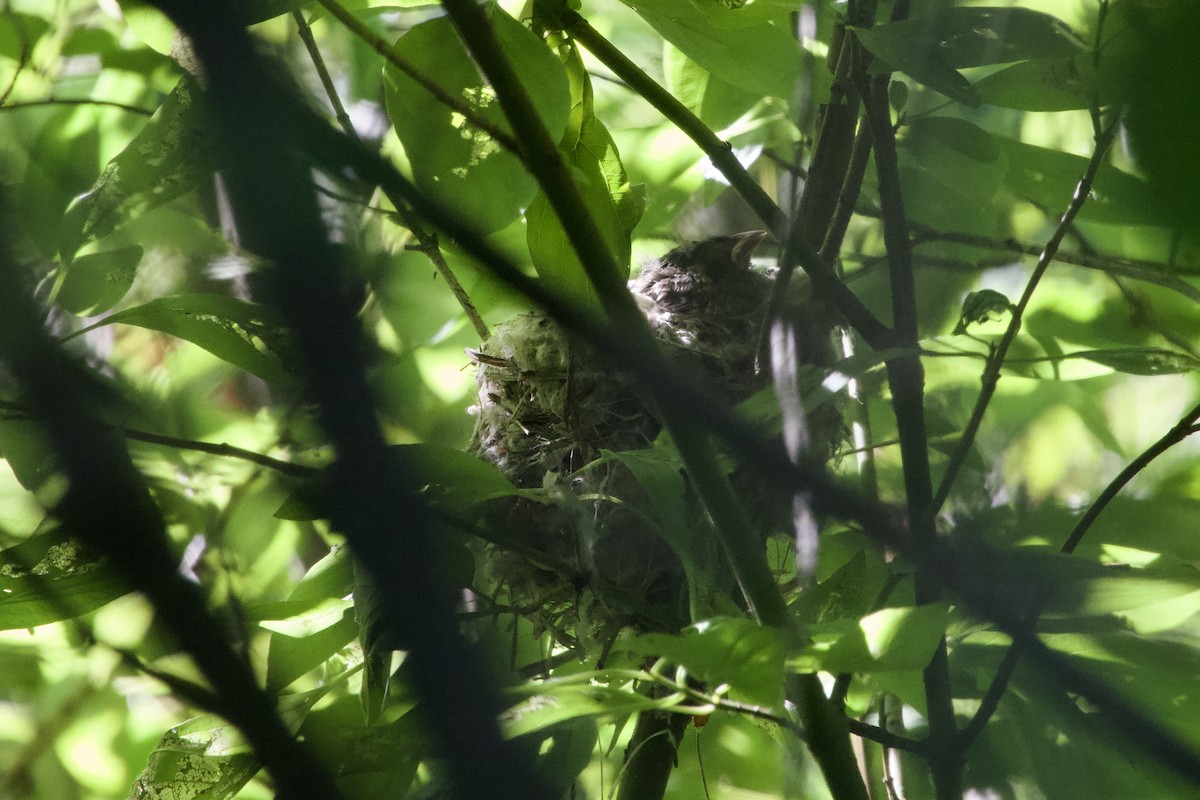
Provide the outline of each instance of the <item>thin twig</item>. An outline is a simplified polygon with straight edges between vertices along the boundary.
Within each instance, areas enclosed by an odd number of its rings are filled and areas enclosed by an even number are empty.
[[[443,279],[482,341],[489,337],[489,329],[465,289],[444,258],[436,235],[426,230],[410,207],[401,197],[385,192],[401,222],[418,242],[416,249],[425,254]],[[349,137],[355,139],[359,138],[337,92],[309,26],[300,10],[294,10],[292,15],[300,35],[340,125]]]
[[[501,130],[460,99],[452,95],[398,54],[391,45],[364,25],[348,10],[335,0],[318,0],[316,1],[348,29],[387,61],[405,74],[447,107],[460,114],[473,125],[486,133],[507,150],[513,153],[520,153],[519,145],[510,135]]]
[[[28,64],[31,53],[30,43],[27,29],[20,15],[13,10],[10,3],[5,2],[4,17],[10,21],[17,33],[20,43],[20,51],[17,64],[8,84],[0,95],[0,107],[4,107],[5,102],[15,87],[21,73]]]
[[[1166,265],[1152,262],[1110,258],[1102,255],[1059,251],[1054,259],[1062,263],[1156,284],[1172,290],[1200,304],[1200,289],[1176,277],[1166,270]],[[1044,248],[1024,244],[1014,239],[999,239],[968,233],[944,231],[914,225],[913,247],[929,242],[945,242],[1036,257],[1042,253]]]
[[[148,117],[152,116],[156,111],[124,103],[114,101],[84,98],[61,98],[51,97],[38,100],[13,102],[0,105],[0,111],[6,111],[49,106],[83,106],[87,105],[113,108]]]
[[[1086,170],[1076,187],[1074,194],[1058,225],[1044,248],[1030,276],[1020,299],[1012,308],[1010,322],[981,376],[981,391],[958,446],[950,458],[943,478],[934,497],[933,508],[935,512],[945,504],[957,476],[969,454],[991,399],[996,390],[1004,360],[1020,330],[1023,316],[1040,281],[1057,254],[1058,249],[1068,230],[1090,194],[1095,178],[1118,129],[1118,121],[1114,119],[1107,128],[1096,137],[1096,144]]]

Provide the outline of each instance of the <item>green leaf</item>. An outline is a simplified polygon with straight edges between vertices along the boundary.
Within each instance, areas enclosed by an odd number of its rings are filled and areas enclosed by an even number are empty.
[[[1121,77],[1130,101],[1124,120],[1131,150],[1139,166],[1146,174],[1152,188],[1153,209],[1177,228],[1195,233],[1200,229],[1200,196],[1195,189],[1200,183],[1200,157],[1194,144],[1194,132],[1200,129],[1200,100],[1197,96],[1196,51],[1200,36],[1200,3],[1131,3],[1136,22],[1130,26],[1128,67]]]
[[[405,476],[422,487],[431,501],[455,509],[497,498],[517,495],[519,491],[495,466],[475,456],[452,447],[427,444],[408,444],[389,447],[389,456]]]
[[[1186,353],[1163,348],[1146,347],[1142,348],[1125,348],[1087,351],[1071,354],[1075,357],[1084,358],[1109,367],[1119,372],[1136,375],[1161,375],[1200,371],[1200,360]]]
[[[660,702],[633,691],[600,684],[581,685],[557,683],[552,679],[535,687],[538,693],[526,698],[502,714],[500,720],[507,736],[515,737],[543,730],[570,720],[594,716],[615,717],[661,706]]]
[[[936,52],[945,64],[955,69],[1038,59],[1068,58],[1089,53],[1089,48],[1067,24],[1048,14],[1024,8],[980,7],[944,8],[936,14],[881,24],[869,29],[868,37],[892,53],[903,53],[905,61],[919,58],[918,51]],[[899,67],[898,63],[868,45],[871,50],[893,66]],[[864,30],[854,29],[860,35]]]
[[[1070,57],[1065,59],[1045,59],[1018,63],[985,77],[976,83],[975,87],[983,103],[1006,108],[1043,112],[1090,108],[1099,87],[1111,84],[1101,84],[1089,59]],[[1112,100],[1110,93],[1106,91],[1102,105]]]
[[[623,649],[651,657],[661,657],[687,668],[689,674],[710,685],[728,683],[741,695],[753,703],[773,708],[782,703],[785,647],[779,631],[748,619],[720,617],[699,622],[679,635],[643,634],[622,645]]]
[[[663,66],[668,88],[674,96],[714,131],[719,131],[735,122],[761,100],[759,95],[740,88],[709,71],[668,43],[664,48]]]
[[[471,505],[502,497],[516,496],[521,492],[492,464],[461,450],[443,445],[421,444],[389,446],[389,458],[405,477],[424,492],[429,501],[457,512]],[[331,486],[327,474],[321,474],[305,482],[276,510],[275,517],[281,519],[308,520],[328,517],[331,506]]]
[[[1009,190],[1057,217],[1065,210],[1079,181],[1087,170],[1088,158],[1017,141],[997,135],[995,139],[1007,154],[1009,166],[1005,184]],[[1106,164],[1100,167],[1091,193],[1080,211],[1079,219],[1123,225],[1154,225],[1162,222],[1155,207],[1153,192],[1145,180]]]
[[[889,65],[942,94],[974,107],[984,99],[977,84],[974,88],[956,69],[1021,61],[1029,59],[1069,59],[1087,54],[1088,48],[1065,23],[1052,16],[1029,9],[978,7],[974,8],[949,8],[936,15],[882,24],[870,29],[853,29],[864,46]]]
[[[189,341],[231,364],[254,374],[269,382],[283,382],[288,375],[291,352],[288,332],[274,311],[265,306],[223,295],[209,294],[188,294],[162,298],[110,315],[99,322],[72,335],[77,336],[103,326],[120,323],[156,330]]]
[[[1047,610],[1051,614],[1074,616],[1100,616],[1115,615],[1123,619],[1137,632],[1143,634],[1156,633],[1178,627],[1200,611],[1200,572],[1188,563],[1173,566],[1132,569],[1109,568],[1103,576],[1060,584]]]
[[[278,631],[273,631],[270,640],[267,662],[267,684],[273,690],[278,691],[288,686],[303,675],[319,666],[358,636],[360,628],[352,608],[345,608],[335,622],[305,636],[294,636]]]
[[[801,53],[799,46],[786,30],[757,16],[726,8],[715,2],[705,3],[705,13],[698,13],[697,6],[688,0],[631,0],[627,3],[668,41],[706,70],[735,86],[754,94],[789,99],[800,75]],[[786,24],[786,14],[769,14]]]
[[[789,667],[801,671],[856,672],[875,673],[925,669],[944,634],[949,618],[948,608],[942,604],[929,604],[924,606],[883,609],[857,620],[844,620],[832,623],[810,626],[809,631],[814,641],[789,660]]]
[[[136,277],[137,267],[143,255],[143,248],[134,245],[121,248],[79,256],[62,268],[63,272],[62,282],[54,299],[61,307],[80,316],[91,316],[108,310],[125,296]]]
[[[947,63],[936,48],[916,47],[908,28],[897,29],[893,26],[906,26],[905,22],[883,24],[872,29],[852,28],[863,46],[888,66],[900,71],[929,88],[972,107],[979,106],[980,98],[968,80]]]
[[[57,458],[42,425],[36,421],[15,418],[0,420],[0,451],[21,486],[31,492],[36,492],[52,477],[57,473]]]
[[[87,554],[77,542],[59,530],[36,536],[0,552],[0,630],[30,628],[86,614],[127,593],[129,588],[98,559]]]
[[[396,132],[404,146],[417,184],[428,195],[470,221],[478,233],[498,231],[516,219],[534,195],[537,186],[516,155],[504,151],[491,137],[448,107],[390,63],[384,70],[386,104]],[[490,86],[480,77],[449,19],[442,17],[416,25],[396,42],[395,51],[423,75],[506,133],[510,128]],[[488,6],[494,29],[524,86],[529,92],[542,121],[555,138],[562,136],[570,109],[570,98],[562,64],[544,42],[495,5]]]
[[[188,721],[166,732],[154,748],[145,767],[134,782],[131,792],[132,797],[177,797],[195,800],[223,800],[234,797],[259,769],[259,765],[248,749],[237,741],[230,727],[217,717],[205,715]]]
[[[932,176],[945,186],[964,196],[976,208],[985,208],[1003,184],[1008,171],[1008,159],[1005,151],[988,132],[967,121],[948,117],[928,117],[915,120],[904,128],[904,135],[900,141],[906,152]]]
[[[992,321],[994,314],[998,318],[1007,313],[1013,308],[1013,305],[1003,293],[988,289],[969,293],[964,299],[958,322],[953,332],[955,335],[966,333],[968,326]]]
[[[30,14],[18,12],[10,8],[0,18],[0,56],[13,61],[21,60],[23,50],[31,51],[41,38],[50,28],[50,23],[44,18]]]
[[[677,459],[667,458],[659,450],[612,452],[602,451],[603,458],[618,460],[634,477],[644,494],[626,499],[654,523],[654,530],[668,545],[680,560],[687,580],[691,618],[712,617],[728,603],[722,594],[717,576],[719,558],[714,537],[702,535],[705,528],[688,515],[686,484]]]
[[[615,144],[606,128],[594,115],[590,80],[577,50],[572,47],[565,60],[572,100],[571,116],[561,148],[573,170],[577,186],[619,269],[623,270],[622,279],[627,277],[630,258],[630,233],[641,217],[645,198],[642,189],[630,185]],[[539,192],[526,212],[528,245],[535,268],[548,287],[582,307],[599,311],[599,304],[593,285],[544,193]]]
[[[90,190],[73,201],[64,216],[60,226],[59,251],[65,262],[69,262],[81,245],[88,240],[104,236],[126,222],[190,191],[213,172],[216,160],[208,145],[208,136],[195,104],[196,87],[190,78],[184,77],[133,140],[109,163]]]

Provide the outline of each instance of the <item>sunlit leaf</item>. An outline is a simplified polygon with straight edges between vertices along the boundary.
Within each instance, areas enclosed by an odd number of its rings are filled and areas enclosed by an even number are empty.
[[[0,630],[30,628],[85,614],[127,593],[130,589],[101,560],[87,553],[78,542],[58,531],[37,535],[26,541],[0,551]]]
[[[259,771],[258,763],[247,747],[241,744],[228,724],[216,717],[206,716],[193,719],[166,732],[154,748],[144,769],[134,782],[132,797],[178,797],[193,800],[223,800],[233,797]]]
[[[541,687],[540,692],[521,701],[501,715],[501,722],[508,736],[514,737],[542,730],[566,721],[583,717],[615,717],[659,706],[659,702],[639,693],[601,684],[583,685],[577,683],[561,684],[550,681]]]
[[[154,115],[121,153],[111,160],[90,190],[75,199],[65,214],[60,227],[59,251],[68,262],[82,244],[91,239],[102,237],[126,222],[194,189],[201,180],[212,174],[216,162],[209,145],[209,139],[196,106],[197,89],[192,80],[185,77],[179,82]]]
[[[631,186],[611,135],[594,114],[591,83],[577,50],[571,48],[566,60],[572,100],[571,117],[561,146],[573,171],[577,187],[623,278],[627,277],[630,254],[630,235],[641,216],[645,198],[643,189]],[[536,270],[551,289],[575,302],[578,306],[598,311],[600,306],[593,285],[544,193],[538,192],[526,213],[529,250]]]
[[[389,63],[384,72],[388,112],[411,163],[414,177],[421,189],[469,221],[481,234],[496,231],[513,221],[533,196],[537,186],[515,155],[504,151],[488,134],[446,106],[406,74]],[[449,18],[438,18],[416,25],[396,42],[396,52],[441,89],[502,130],[510,128],[491,88],[482,80]],[[563,67],[551,50],[525,27],[494,5],[489,7],[492,24],[547,129],[557,139],[566,125],[570,104]]]
[[[794,39],[783,28],[749,15],[744,17],[747,24],[738,25],[738,12],[711,4],[709,13],[701,14],[689,0],[639,0],[628,3],[668,41],[706,70],[735,86],[754,93],[783,98],[790,97],[800,70],[801,53]]]
[[[881,609],[856,621],[848,620],[810,627],[813,643],[803,648],[799,654],[789,658],[789,666],[802,671],[822,670],[830,672],[889,672],[925,669],[945,632],[949,617],[947,607],[938,603],[925,606]]]
[[[751,620],[734,618],[716,618],[704,621],[676,636],[649,633],[641,635],[625,644],[625,648],[644,655],[661,657],[686,667],[691,675],[709,684],[728,683],[742,696],[754,703],[775,708],[782,700],[785,647],[779,631],[761,625]]]
[[[272,632],[267,661],[267,684],[278,690],[286,687],[301,676],[317,667],[356,638],[360,629],[352,609],[348,608],[339,613],[337,621],[306,635],[293,635],[280,631]]]

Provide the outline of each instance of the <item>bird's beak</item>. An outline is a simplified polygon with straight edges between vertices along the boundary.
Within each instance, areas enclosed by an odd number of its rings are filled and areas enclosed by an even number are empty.
[[[731,253],[732,260],[739,270],[749,269],[752,255],[757,246],[768,236],[768,232],[764,230],[755,230],[740,233],[733,236],[735,240]]]

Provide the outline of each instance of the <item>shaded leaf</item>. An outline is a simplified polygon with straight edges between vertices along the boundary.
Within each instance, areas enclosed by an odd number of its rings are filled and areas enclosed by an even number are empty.
[[[1101,105],[1113,101],[1110,82],[1100,80],[1089,59],[1070,57],[1065,59],[1044,59],[1018,63],[985,77],[976,83],[975,87],[983,103],[1002,107],[1031,111],[1060,111],[1089,108],[1101,88],[1105,89]]]
[[[274,311],[268,307],[224,295],[208,294],[189,294],[162,298],[114,314],[72,335],[77,336],[102,326],[120,323],[156,330],[189,341],[227,362],[254,374],[269,382],[283,382],[289,371],[290,345],[287,331]]]
[[[1075,357],[1084,358],[1109,367],[1119,372],[1136,375],[1161,375],[1200,371],[1200,360],[1186,353],[1162,348],[1145,347],[1147,348],[1126,348],[1103,350],[1094,350],[1071,354]]]
[[[126,295],[136,276],[137,267],[143,255],[143,248],[134,245],[121,248],[79,256],[64,267],[62,282],[54,299],[59,305],[72,313],[82,316],[94,315],[108,310]]]
[[[1007,153],[1009,165],[1006,184],[1010,191],[1055,215],[1061,214],[1070,201],[1076,186],[1088,167],[1088,158],[997,136],[996,140]],[[1092,190],[1079,215],[1082,220],[1130,225],[1154,225],[1160,220],[1155,211],[1152,192],[1145,180],[1106,164],[1099,169]]]

